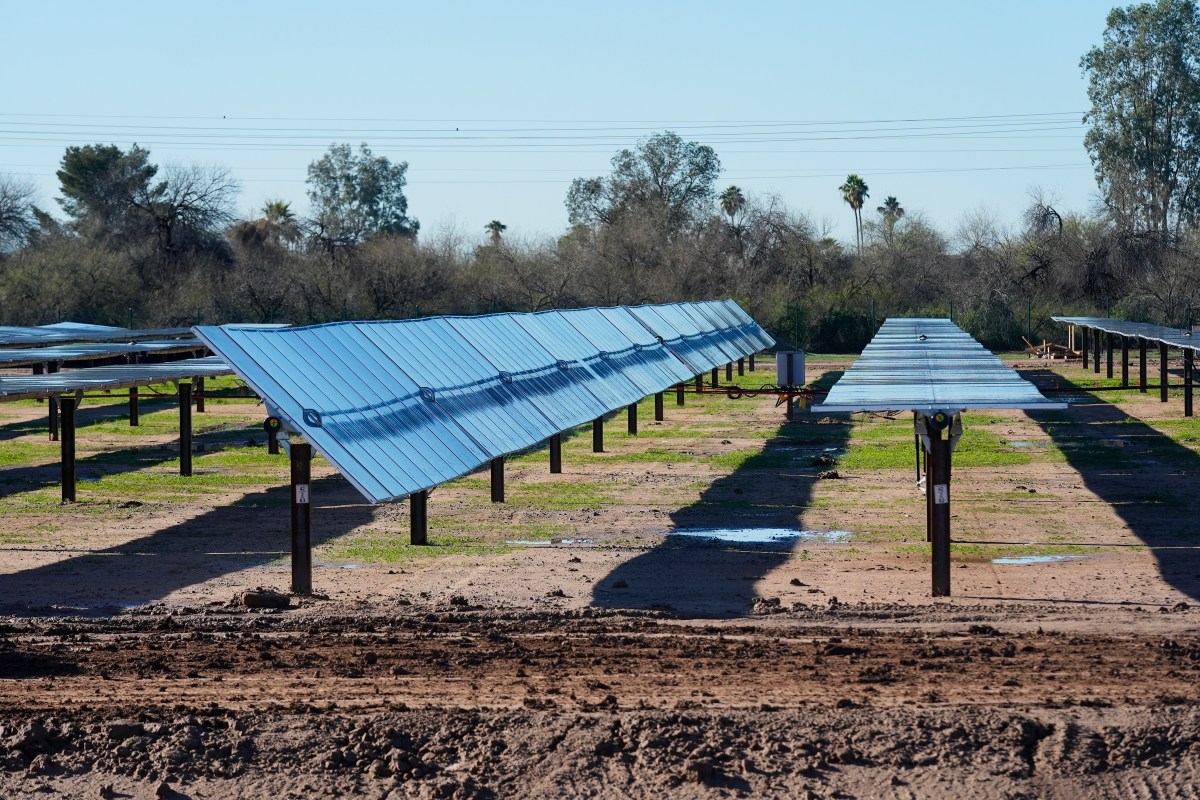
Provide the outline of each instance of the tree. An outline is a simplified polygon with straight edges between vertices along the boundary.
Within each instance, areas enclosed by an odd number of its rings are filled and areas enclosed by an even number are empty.
[[[669,238],[702,222],[710,212],[715,181],[720,171],[720,161],[711,147],[684,140],[675,133],[668,131],[639,142],[634,150],[624,149],[612,158],[613,171],[609,177],[576,178],[568,190],[566,204],[572,224],[602,225],[611,226],[622,216],[633,213],[653,220]]]
[[[489,231],[491,240],[491,245],[497,247],[501,244],[502,238],[501,234],[508,227],[498,220],[493,220],[484,226],[485,230]]]
[[[419,230],[419,221],[407,217],[407,201],[405,194],[407,162],[393,164],[385,157],[374,157],[366,143],[362,143],[356,156],[349,144],[333,144],[322,158],[308,166],[308,194],[314,209],[313,225],[315,239],[329,253],[360,244],[370,237],[381,234],[413,238]]]
[[[852,209],[855,221],[856,239],[859,255],[862,255],[863,242],[861,212],[865,200],[868,196],[868,185],[856,174],[850,174],[843,185],[839,187],[843,199]]]
[[[741,211],[745,204],[745,198],[740,188],[735,185],[731,185],[722,192],[719,196],[719,200],[721,209],[730,219],[730,226],[734,225],[736,215]]]
[[[1121,226],[1166,238],[1177,232],[1180,225],[1194,222],[1200,209],[1200,16],[1193,0],[1162,0],[1111,10],[1102,43],[1083,56],[1081,66],[1088,79],[1091,108],[1083,120],[1090,125],[1085,140],[1104,199]]]
[[[33,185],[4,175],[0,175],[0,253],[23,245],[32,231],[37,227],[36,210],[32,203],[34,192]]]
[[[895,196],[887,196],[882,206],[877,207],[877,212],[883,216],[886,234],[888,241],[892,239],[896,223],[904,216],[906,212]]]
[[[238,185],[224,168],[171,165],[165,171],[165,179],[151,188],[145,196],[135,195],[130,201],[131,206],[138,211],[150,222],[156,242],[156,250],[161,264],[177,264],[184,249],[202,247],[209,244],[205,239],[213,237],[233,219],[232,205],[238,191]]]
[[[71,226],[77,233],[112,244],[119,244],[146,234],[149,229],[146,219],[134,210],[135,204],[145,206],[155,199],[156,188],[152,182],[159,168],[149,162],[149,151],[135,144],[127,153],[114,145],[91,145],[67,147],[57,174],[63,196],[57,201],[71,219]]]

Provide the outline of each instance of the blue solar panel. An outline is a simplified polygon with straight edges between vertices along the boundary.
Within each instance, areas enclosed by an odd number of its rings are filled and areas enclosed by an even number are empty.
[[[525,449],[550,437],[692,377],[696,373],[682,362],[625,307],[386,322],[356,322],[272,330],[243,326],[198,326],[195,332],[257,392],[290,429],[303,435],[370,500],[377,502],[402,497],[473,471],[492,458]],[[756,343],[771,340],[751,321],[708,321],[716,314],[680,304],[659,315],[647,306],[645,312],[668,336],[683,338],[666,320],[673,320],[723,364],[759,349]],[[725,320],[734,313],[722,305]]]
[[[969,409],[1021,408],[1062,409],[1067,405],[1047,400],[1034,387],[947,319],[888,319],[852,366],[832,387],[824,402],[811,408],[815,412],[894,411],[903,410],[956,412]]]
[[[1054,316],[1050,318],[1057,322],[1095,329],[1121,336],[1146,339],[1151,341],[1160,342],[1179,349],[1200,350],[1200,337],[1194,336],[1191,330],[1101,318]]]

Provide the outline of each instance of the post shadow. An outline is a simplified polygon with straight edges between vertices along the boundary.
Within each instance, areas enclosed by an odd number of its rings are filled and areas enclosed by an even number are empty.
[[[1195,492],[1200,475],[1200,455],[1094,393],[1063,376],[1046,369],[1022,370],[1022,374],[1041,387],[1058,385],[1066,389],[1079,391],[1067,412],[1026,412],[1045,430],[1090,491],[1109,504],[1133,534],[1141,540],[1158,563],[1161,576],[1172,588],[1200,601],[1200,530],[1195,523],[1200,517],[1200,496]],[[1124,446],[1110,448],[1099,444],[1119,437]],[[1063,414],[1070,416],[1071,424],[1060,424]],[[1140,498],[1150,498],[1155,502],[1135,502]]]
[[[248,496],[122,545],[79,554],[54,563],[0,576],[0,609],[13,614],[110,614],[130,605],[140,605],[161,599],[178,590],[279,559],[280,565],[278,589],[287,591],[288,577],[290,486],[287,479],[287,462],[280,460],[280,486]],[[373,519],[373,509],[340,474],[319,479],[312,484],[314,524],[312,533],[315,546],[342,535]],[[321,591],[324,580],[318,579],[316,589]]]
[[[683,617],[732,618],[745,616],[752,611],[756,597],[754,584],[786,561],[795,551],[814,545],[793,540],[776,543],[745,544],[668,534],[662,544],[621,564],[594,584],[591,606],[599,608],[666,610]],[[795,421],[782,423],[757,454],[748,459],[733,473],[716,480],[702,492],[698,500],[669,514],[673,529],[737,529],[798,528],[823,467],[813,462],[828,450],[845,448],[853,425],[848,414],[800,414]],[[827,373],[819,383],[831,384],[841,373]]]

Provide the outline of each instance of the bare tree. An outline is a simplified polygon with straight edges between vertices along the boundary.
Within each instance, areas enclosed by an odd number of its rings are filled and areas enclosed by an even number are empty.
[[[0,252],[21,247],[26,241],[29,235],[36,227],[35,209],[32,202],[35,192],[33,185],[6,175],[0,175]]]

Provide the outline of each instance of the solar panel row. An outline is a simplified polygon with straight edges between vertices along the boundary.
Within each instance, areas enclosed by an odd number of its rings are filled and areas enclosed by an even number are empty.
[[[1171,347],[1181,349],[1200,350],[1200,337],[1195,337],[1190,330],[1104,318],[1086,317],[1052,316],[1053,321],[1070,325],[1098,330],[1120,336],[1145,339],[1166,344]]]
[[[1046,400],[1033,386],[948,319],[907,319],[891,318],[885,321],[879,331],[852,366],[832,387],[824,403],[814,406],[812,410],[824,412],[887,411],[905,410],[954,413],[969,409],[1027,408],[1060,409],[1067,405]]]
[[[601,308],[384,322],[350,322],[276,330],[235,326],[198,326],[195,333],[259,394],[290,430],[300,433],[373,503],[400,498],[471,472],[496,457],[516,452],[702,373],[772,345],[774,341],[732,300],[653,306]]]

